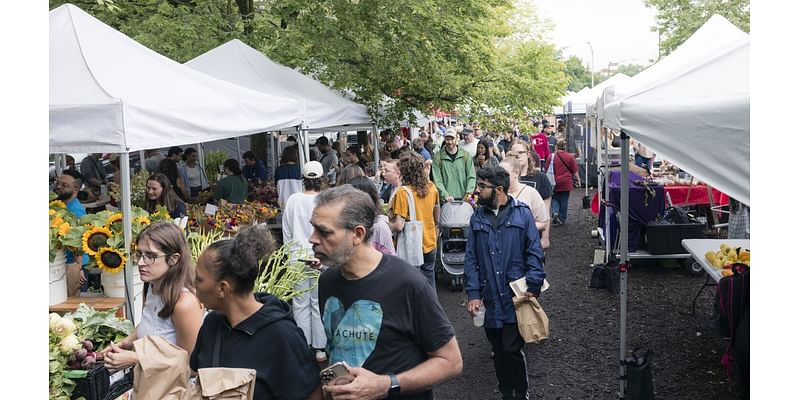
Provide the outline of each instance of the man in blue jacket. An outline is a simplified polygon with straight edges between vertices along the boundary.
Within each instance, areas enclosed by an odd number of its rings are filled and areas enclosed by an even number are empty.
[[[528,288],[525,297],[538,297],[545,277],[543,265],[543,252],[535,222],[528,206],[508,195],[509,175],[501,166],[481,168],[477,174],[478,208],[471,218],[464,264],[468,301],[468,312],[474,317],[481,307],[485,307],[484,326],[486,335],[491,344],[498,385],[503,399],[528,400],[528,383],[525,357],[522,348],[525,343],[519,333],[510,282],[525,277]]]

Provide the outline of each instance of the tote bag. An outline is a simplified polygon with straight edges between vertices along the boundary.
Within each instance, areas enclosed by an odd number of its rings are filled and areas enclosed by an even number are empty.
[[[408,199],[409,214],[410,218],[404,225],[402,232],[398,235],[397,240],[396,252],[398,256],[407,262],[412,266],[420,266],[424,264],[422,247],[423,237],[423,225],[421,221],[417,220],[414,199],[411,193],[407,187],[403,186],[401,188],[405,191]]]
[[[549,167],[547,168],[546,175],[548,180],[553,187],[555,187],[556,183],[556,182],[554,174],[554,154],[551,154],[550,159]]]

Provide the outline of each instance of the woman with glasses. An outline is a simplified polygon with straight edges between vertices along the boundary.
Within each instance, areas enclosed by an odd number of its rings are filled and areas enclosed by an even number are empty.
[[[546,209],[550,211],[551,205],[551,200],[553,193],[553,187],[550,183],[545,173],[539,170],[540,160],[538,154],[530,149],[530,144],[520,140],[515,140],[511,145],[507,155],[516,159],[520,165],[520,171],[519,182],[527,185],[537,190],[545,203]],[[550,223],[548,223],[546,229],[542,232],[541,241],[543,249],[549,248],[549,237]]]
[[[182,231],[172,222],[159,222],[147,226],[137,237],[133,259],[138,268],[142,281],[149,284],[144,293],[145,298],[141,321],[133,332],[119,344],[112,344],[101,352],[105,355],[105,367],[113,371],[124,369],[135,365],[139,362],[137,354],[129,349],[136,339],[151,335],[160,336],[191,354],[193,350],[205,313],[204,309],[195,293],[194,270],[190,251]]]

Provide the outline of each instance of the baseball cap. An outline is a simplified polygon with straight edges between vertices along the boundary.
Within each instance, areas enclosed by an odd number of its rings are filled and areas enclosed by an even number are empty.
[[[551,125],[549,121],[550,120],[544,119],[542,122],[543,126],[545,127],[549,127]]]
[[[444,136],[446,137],[450,136],[456,138],[458,138],[458,135],[455,130],[451,127],[446,130]]]
[[[317,145],[323,144],[321,145],[328,145],[329,143],[329,142],[327,138],[328,137],[322,136],[318,138],[317,139],[315,143]]]
[[[323,177],[323,168],[321,163],[317,161],[308,161],[303,167],[302,173],[303,177],[311,179],[315,179]]]

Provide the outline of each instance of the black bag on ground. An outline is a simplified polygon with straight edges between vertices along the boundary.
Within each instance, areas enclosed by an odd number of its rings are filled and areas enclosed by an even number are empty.
[[[606,288],[607,282],[607,271],[604,264],[595,265],[592,272],[589,288],[593,288],[602,289]]]
[[[593,269],[590,281],[589,288],[606,289],[618,295],[619,291],[619,264],[615,262],[609,262],[611,263],[595,265]]]
[[[651,367],[652,351],[639,349],[637,348],[632,352],[632,356],[625,359],[626,368],[627,382],[626,399],[631,400],[655,400]]]

